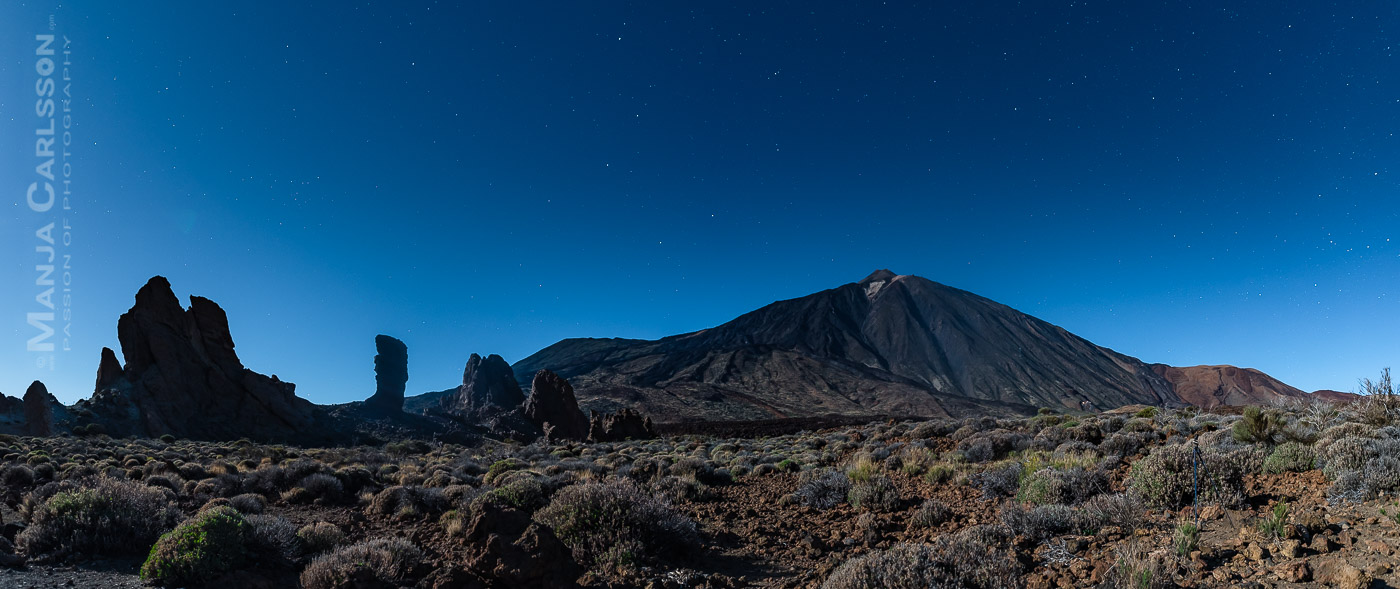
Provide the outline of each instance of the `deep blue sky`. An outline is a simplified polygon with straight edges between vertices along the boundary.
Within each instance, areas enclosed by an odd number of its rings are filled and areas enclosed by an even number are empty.
[[[1302,389],[1353,389],[1356,379],[1400,361],[1399,77],[1395,3],[1241,2],[1056,2],[856,3],[478,2],[471,9],[410,2],[305,2],[217,8],[200,2],[122,3],[90,1],[0,7],[0,284],[0,391],[17,396],[36,377],[67,403],[90,394],[101,346],[117,347],[115,322],[150,275],[166,275],[180,296],[207,295],[227,309],[239,354],[249,368],[298,383],[298,393],[320,403],[361,399],[373,392],[374,334],[395,334],[411,349],[409,393],[454,387],[470,352],[501,354],[513,362],[563,337],[656,337],[713,326],[764,304],[861,279],[876,267],[916,274],[993,298],[1147,362],[1254,366]],[[36,369],[24,313],[34,309],[37,215],[23,201],[34,172],[34,34],[47,32],[49,15],[74,44],[73,352],[59,353],[55,369]]]

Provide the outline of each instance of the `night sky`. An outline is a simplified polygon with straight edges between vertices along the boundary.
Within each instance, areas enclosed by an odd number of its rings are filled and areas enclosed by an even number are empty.
[[[299,394],[321,404],[363,399],[373,392],[374,335],[394,334],[410,346],[409,394],[455,387],[470,353],[498,353],[513,362],[564,337],[656,337],[710,327],[765,304],[858,280],[881,267],[979,293],[1147,362],[1253,366],[1302,389],[1354,389],[1356,380],[1400,361],[1400,138],[1400,75],[1394,2],[1027,2],[883,3],[474,2],[471,8],[409,2],[305,2],[213,7],[202,2],[120,3],[92,0],[0,7],[0,307],[0,391],[17,396],[37,377],[66,403],[91,395],[101,346],[117,348],[116,321],[149,276],[167,275],[182,299],[194,293],[221,303],[246,366],[297,383]],[[25,189],[35,177],[35,34],[47,34],[52,13],[57,33],[72,39],[72,211],[38,214],[27,206]],[[25,314],[36,310],[35,228],[60,217],[72,224],[72,349],[40,369]]]

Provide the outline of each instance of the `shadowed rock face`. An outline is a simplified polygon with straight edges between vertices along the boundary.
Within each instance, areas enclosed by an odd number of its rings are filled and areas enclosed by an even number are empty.
[[[54,424],[53,407],[57,402],[40,381],[34,381],[27,390],[23,398],[27,435],[46,437],[55,434]]]
[[[116,384],[123,375],[123,369],[113,350],[104,346],[102,350],[97,375],[95,390],[99,391],[110,387]]]
[[[309,430],[314,419],[314,405],[294,395],[294,385],[246,369],[236,355],[225,312],[212,300],[191,296],[191,308],[183,310],[165,278],[156,276],[138,291],[133,307],[118,320],[118,336],[127,365],[117,374],[114,354],[104,350],[98,373],[98,388],[91,402],[94,411],[105,418],[112,433],[156,436],[167,434],[194,439],[231,439],[244,438],[283,442]]]
[[[572,387],[567,380],[548,370],[541,370],[536,374],[532,383],[530,396],[525,400],[524,413],[527,419],[541,427],[551,440],[567,439],[572,440],[585,440],[588,433],[588,422],[580,410]]]
[[[643,417],[640,413],[628,408],[623,408],[614,413],[603,415],[590,410],[588,441],[593,442],[614,442],[618,441],[652,439],[658,437],[649,417]]]
[[[464,371],[463,383],[454,394],[444,398],[444,410],[470,420],[477,420],[517,408],[525,401],[525,396],[510,366],[501,356],[492,354],[484,358],[472,353]]]
[[[517,375],[548,368],[573,381],[584,406],[605,411],[631,406],[669,421],[755,419],[816,416],[832,414],[926,416],[1032,412],[1037,406],[1102,409],[1137,403],[1157,405],[1181,403],[1166,380],[1138,359],[1095,345],[1060,328],[974,294],[914,276],[901,276],[881,269],[863,280],[800,298],[777,302],[715,328],[654,340],[566,339],[515,364]]]
[[[376,375],[376,393],[366,401],[366,405],[376,409],[388,412],[402,412],[405,390],[408,377],[408,354],[406,344],[395,338],[380,334],[375,338],[377,353],[374,360]]]

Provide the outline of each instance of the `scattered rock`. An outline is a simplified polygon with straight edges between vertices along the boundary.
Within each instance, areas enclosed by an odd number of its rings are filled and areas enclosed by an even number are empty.
[[[590,411],[588,440],[592,442],[614,442],[628,440],[654,439],[658,436],[649,417],[644,417],[636,411],[629,408],[624,408],[610,414],[602,415],[594,411]]]
[[[376,378],[376,392],[365,402],[367,407],[389,413],[402,412],[406,383],[408,379],[408,353],[406,344],[400,340],[380,333],[375,339],[377,353],[374,359]]]
[[[1333,557],[1318,561],[1313,568],[1314,580],[1339,589],[1365,589],[1370,586],[1372,580],[1370,576],[1356,567],[1339,558]]]
[[[1278,547],[1278,553],[1281,557],[1290,559],[1299,557],[1301,554],[1301,541],[1294,539],[1289,539],[1280,543]]]
[[[1248,543],[1242,552],[1245,558],[1252,561],[1261,561],[1269,557],[1269,553],[1268,550],[1258,543]]]
[[[1326,536],[1319,534],[1314,537],[1309,547],[1313,551],[1322,554],[1330,553],[1337,548],[1336,543]]]
[[[1380,540],[1369,540],[1364,543],[1368,549],[1379,554],[1387,556],[1391,554],[1394,550],[1387,544]]]
[[[533,522],[527,513],[486,502],[475,514],[464,539],[468,543],[466,568],[485,579],[488,587],[532,589],[560,589],[577,587],[576,581],[582,571],[572,557],[570,550],[554,534],[549,528]]]
[[[1307,561],[1298,561],[1278,567],[1277,573],[1281,580],[1295,583],[1308,581],[1311,577],[1311,571]]]

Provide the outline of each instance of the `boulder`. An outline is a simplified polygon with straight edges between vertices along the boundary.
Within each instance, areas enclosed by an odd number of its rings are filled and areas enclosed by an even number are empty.
[[[473,353],[467,362],[462,383],[455,393],[444,398],[444,409],[450,413],[477,422],[519,407],[525,400],[525,396],[510,366],[500,355],[491,354],[485,358]]]
[[[549,440],[567,439],[572,440],[585,440],[588,433],[588,421],[579,409],[572,385],[567,380],[548,370],[539,370],[532,381],[531,392],[524,405],[524,413],[527,419],[544,429]]]
[[[408,378],[408,357],[407,346],[401,340],[382,334],[375,337],[377,353],[374,359],[376,376],[376,391],[366,402],[366,406],[386,412],[395,413],[402,412],[406,385]]]
[[[43,383],[36,380],[30,385],[23,398],[27,435],[46,438],[55,435],[53,411],[53,405],[57,403],[56,399],[49,393]]]
[[[612,413],[604,415],[590,410],[588,441],[593,442],[613,442],[629,440],[655,439],[657,435],[649,417],[644,417],[634,409],[624,408]]]
[[[220,440],[247,438],[262,441],[288,441],[314,430],[316,411],[311,403],[295,396],[295,385],[244,368],[235,351],[225,311],[210,299],[192,296],[189,310],[182,308],[168,281],[157,275],[138,291],[134,305],[118,320],[118,338],[127,364],[119,372],[115,367],[116,356],[105,350],[98,371],[98,388],[90,402],[82,404],[91,409],[114,435],[158,436],[168,434],[191,439]]]
[[[474,514],[465,537],[467,545],[467,569],[484,580],[487,587],[521,589],[570,589],[575,587],[582,570],[573,558],[570,549],[555,536],[551,529],[532,521],[529,513],[485,502]]]

